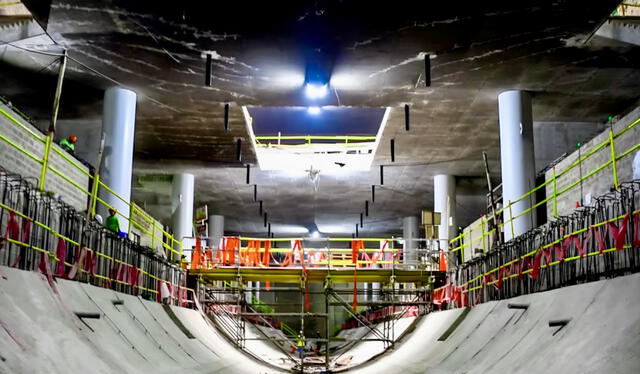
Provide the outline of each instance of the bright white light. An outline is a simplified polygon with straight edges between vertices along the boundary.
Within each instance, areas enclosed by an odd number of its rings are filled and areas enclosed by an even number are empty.
[[[353,74],[344,73],[340,74],[336,74],[332,75],[330,83],[331,83],[331,86],[340,89],[351,89],[359,87],[362,88],[361,83]]]
[[[274,81],[275,85],[280,87],[287,88],[299,87],[303,85],[304,81],[304,76],[303,74],[288,72],[284,72],[275,76]]]
[[[317,115],[319,114],[321,110],[320,108],[316,106],[311,106],[313,107],[308,107],[307,112],[312,115]]]
[[[317,231],[313,231],[311,235],[312,238],[318,238],[320,237],[320,233]]]
[[[328,92],[328,85],[326,84],[320,85],[322,84],[307,83],[305,86],[305,93],[308,98],[313,99],[317,99],[322,98],[326,96]]]

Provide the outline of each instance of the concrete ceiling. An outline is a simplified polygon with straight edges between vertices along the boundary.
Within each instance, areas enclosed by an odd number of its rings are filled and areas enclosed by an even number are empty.
[[[499,180],[499,147],[497,95],[503,90],[518,89],[532,91],[534,120],[538,129],[539,166],[568,151],[576,136],[588,137],[611,115],[626,110],[640,98],[640,47],[592,35],[618,2],[550,1],[447,2],[399,1],[382,3],[338,0],[267,2],[215,2],[185,1],[164,5],[149,1],[92,1],[25,1],[57,45],[39,47],[55,53],[66,47],[70,56],[95,70],[71,64],[60,115],[63,120],[96,119],[101,115],[101,90],[114,84],[96,71],[138,92],[134,174],[138,177],[188,171],[196,175],[196,203],[209,205],[210,212],[227,216],[227,229],[232,232],[265,233],[251,185],[246,185],[244,163],[255,165],[255,156],[250,146],[241,106],[309,106],[299,86],[291,86],[287,77],[303,75],[311,65],[329,71],[336,87],[324,104],[358,107],[393,108],[371,171],[367,172],[320,176],[320,189],[315,193],[306,176],[253,170],[252,178],[276,235],[293,233],[301,227],[345,234],[352,233],[374,185],[379,183],[378,165],[386,165],[385,184],[379,188],[362,232],[366,234],[399,232],[401,218],[432,207],[433,174],[450,173],[458,176],[458,214],[462,225],[472,221],[484,210],[482,151],[488,152],[494,176]],[[0,92],[36,118],[47,118],[51,99],[42,99],[43,90],[51,90],[55,78],[19,67],[14,59],[0,68],[0,77],[9,82]],[[134,198],[165,221],[170,214],[166,180],[162,183],[136,183]],[[214,55],[212,87],[204,87],[205,51]],[[431,86],[424,85],[424,55],[431,55]],[[223,104],[230,103],[230,132],[223,131]],[[404,131],[404,104],[411,105],[411,131]],[[235,161],[235,141],[243,138],[243,163]],[[558,131],[566,142],[544,140],[549,131]],[[391,164],[388,143],[394,137],[396,145],[396,162]],[[22,51],[25,59],[52,58]]]

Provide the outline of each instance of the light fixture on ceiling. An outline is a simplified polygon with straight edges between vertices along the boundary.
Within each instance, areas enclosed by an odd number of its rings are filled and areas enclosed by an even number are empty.
[[[328,84],[312,83],[305,83],[305,95],[310,99],[319,99],[325,97],[328,93]]]
[[[319,108],[321,107],[313,106],[312,107],[308,107],[307,112],[312,115],[316,115],[320,114],[321,109]]]

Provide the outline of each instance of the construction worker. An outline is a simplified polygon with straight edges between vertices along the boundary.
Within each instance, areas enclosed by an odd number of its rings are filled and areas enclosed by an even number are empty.
[[[73,154],[75,150],[75,144],[77,141],[77,136],[73,135],[72,135],[67,138],[62,139],[59,143],[60,146],[66,151]]]
[[[297,349],[300,359],[303,359],[304,357],[305,342],[305,338],[303,334],[303,331],[300,331],[297,337],[296,341],[296,345]]]
[[[109,230],[117,234],[121,233],[120,232],[119,220],[116,214],[117,213],[115,209],[113,208],[109,208],[109,217],[107,217],[105,227]]]

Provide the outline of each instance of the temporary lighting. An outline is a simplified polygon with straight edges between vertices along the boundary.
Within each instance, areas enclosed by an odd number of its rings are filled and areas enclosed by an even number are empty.
[[[320,237],[320,233],[317,231],[313,231],[311,235],[312,238],[318,238]]]
[[[205,86],[206,86],[210,87],[211,85],[212,63],[212,56],[209,52],[207,55],[206,53],[205,77]]]
[[[328,92],[328,85],[326,84],[310,83],[306,83],[305,86],[305,92],[306,96],[310,99],[318,99],[322,98],[326,96]]]
[[[395,162],[395,139],[390,139],[390,148],[391,158],[391,162]]]
[[[431,61],[430,63],[431,55],[426,53],[424,63],[425,61],[425,86],[429,87],[431,84]]]
[[[410,130],[410,106],[407,104],[406,103],[404,107],[405,115],[405,130],[408,131]]]
[[[312,115],[316,115],[320,114],[321,110],[320,108],[316,106],[311,106],[313,107],[308,107],[308,110],[307,108],[308,113]]]
[[[229,105],[228,103],[224,105],[224,129],[225,131],[229,131]]]

